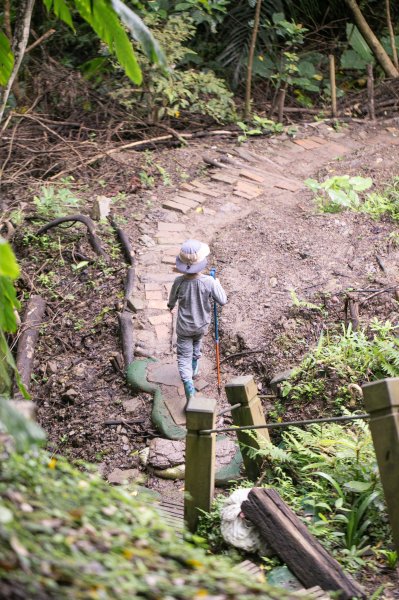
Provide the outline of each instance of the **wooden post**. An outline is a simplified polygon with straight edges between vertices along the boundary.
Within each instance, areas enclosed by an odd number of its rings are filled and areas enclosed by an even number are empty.
[[[215,428],[217,400],[194,395],[190,400],[186,410],[186,422],[187,430],[185,464],[185,487],[184,516],[188,529],[192,532],[196,531],[200,509],[209,512],[214,495],[216,440],[216,434],[200,435],[200,430],[211,429]]]
[[[231,410],[234,426],[266,425],[266,422],[262,405],[258,395],[258,391],[257,386],[252,376],[243,376],[234,378],[225,387],[226,392],[229,403],[233,406],[239,403],[241,406]],[[267,429],[261,429],[250,432],[242,430],[237,432],[238,440],[240,444],[245,468],[248,478],[253,481],[256,481],[260,475],[261,468],[264,461],[262,457],[259,456],[252,458],[248,455],[248,451],[245,446],[257,449],[261,448],[265,442],[270,442],[269,434]]]
[[[370,427],[376,454],[380,476],[384,492],[390,523],[392,528],[394,543],[399,553],[399,378],[388,378],[362,386],[364,397],[365,406],[370,415]]]
[[[375,120],[374,92],[374,85],[373,68],[373,64],[367,64],[367,82],[368,104],[368,115],[370,120]]]
[[[330,81],[331,97],[331,101],[332,117],[335,118],[337,117],[337,104],[336,91],[335,68],[335,59],[334,55],[330,54],[329,57],[329,71]]]

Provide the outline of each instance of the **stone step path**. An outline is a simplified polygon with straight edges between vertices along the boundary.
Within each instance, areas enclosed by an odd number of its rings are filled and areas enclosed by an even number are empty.
[[[277,137],[262,141],[262,150],[256,143],[256,153],[250,145],[234,147],[227,152],[215,151],[211,157],[205,157],[206,162],[211,164],[206,177],[181,184],[179,190],[162,202],[162,210],[156,209],[156,227],[144,231],[140,241],[143,247],[136,253],[137,271],[137,284],[131,305],[136,308],[135,323],[136,357],[157,359],[156,367],[149,366],[147,375],[158,389],[166,408],[162,418],[155,419],[158,425],[161,419],[165,424],[162,433],[167,438],[169,424],[164,421],[167,414],[174,433],[181,430],[180,438],[184,437],[184,391],[178,376],[174,351],[175,336],[174,329],[174,318],[167,308],[167,300],[172,283],[176,276],[173,270],[176,255],[182,242],[189,238],[195,238],[211,244],[218,229],[235,222],[239,225],[249,213],[262,203],[268,203],[277,198],[281,207],[295,201],[295,194],[305,188],[303,181],[323,165],[375,141],[374,139],[354,140],[344,133],[336,133],[332,128],[328,129],[324,125],[321,133],[313,133],[306,137],[282,140]],[[205,394],[210,381],[205,374],[196,384],[197,390]],[[399,138],[391,134],[388,143],[398,144]],[[204,362],[204,373],[209,373],[209,366]],[[380,138],[387,144],[387,136]]]

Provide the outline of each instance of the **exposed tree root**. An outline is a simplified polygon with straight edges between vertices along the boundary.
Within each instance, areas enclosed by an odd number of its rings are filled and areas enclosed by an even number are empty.
[[[94,251],[100,256],[107,257],[106,253],[102,248],[100,240],[95,232],[95,225],[93,221],[88,217],[83,215],[77,214],[79,215],[72,215],[58,218],[52,221],[41,228],[37,232],[38,236],[43,234],[50,229],[57,226],[62,223],[69,222],[80,222],[87,226],[88,231],[89,239],[91,245]]]

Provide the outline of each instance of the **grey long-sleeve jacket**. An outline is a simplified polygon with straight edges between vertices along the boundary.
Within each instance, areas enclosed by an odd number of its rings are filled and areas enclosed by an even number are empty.
[[[168,303],[168,307],[172,310],[177,302],[179,303],[178,308],[176,331],[178,336],[190,336],[204,334],[207,332],[211,320],[212,308],[212,300],[215,300],[218,304],[223,305],[227,303],[227,296],[219,281],[210,276],[202,274],[194,278],[188,278],[184,276],[178,276],[173,283],[170,294]]]

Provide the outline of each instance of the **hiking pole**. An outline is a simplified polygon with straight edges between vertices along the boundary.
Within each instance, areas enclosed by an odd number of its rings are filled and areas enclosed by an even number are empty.
[[[214,317],[215,339],[216,365],[217,369],[217,375],[218,393],[220,397],[221,391],[221,385],[220,362],[220,357],[219,336],[218,323],[217,304],[214,300]],[[212,268],[210,271],[210,274],[215,280],[216,276],[216,269]]]

